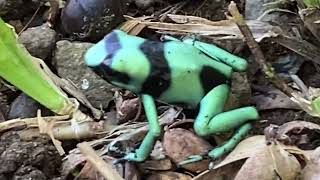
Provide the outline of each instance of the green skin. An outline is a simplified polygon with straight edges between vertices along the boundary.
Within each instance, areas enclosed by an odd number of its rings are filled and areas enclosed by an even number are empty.
[[[223,112],[224,106],[228,98],[230,87],[227,83],[220,83],[212,87],[206,94],[203,84],[205,78],[220,78],[218,77],[208,77],[213,75],[212,74],[205,77],[201,74],[203,67],[209,67],[224,77],[230,79],[233,71],[244,71],[247,67],[247,61],[213,45],[189,39],[181,41],[172,37],[165,37],[166,41],[162,43],[163,52],[158,53],[157,47],[152,48],[152,42],[142,38],[135,36],[128,35],[120,30],[114,30],[102,40],[88,50],[85,56],[85,61],[88,66],[92,68],[105,79],[116,86],[130,90],[141,95],[145,111],[149,125],[149,131],[138,149],[133,152],[126,155],[124,159],[129,161],[142,162],[148,157],[152,150],[155,142],[161,133],[161,128],[159,124],[155,100],[156,99],[169,103],[182,102],[192,108],[199,107],[199,112],[195,120],[194,129],[197,135],[202,136],[207,136],[227,132],[234,129],[238,129],[234,134],[232,138],[223,145],[209,152],[208,156],[212,158],[218,158],[232,150],[241,141],[251,128],[249,121],[253,120],[257,120],[259,116],[256,108],[250,106]],[[159,55],[164,58],[170,71],[170,77],[160,77],[159,83],[156,76],[152,81],[154,86],[160,86],[150,90],[151,86],[144,86],[144,84],[151,73],[158,72],[161,74],[164,69],[159,62]],[[201,160],[203,156],[195,155],[180,164],[184,164]],[[156,62],[157,66],[152,70],[150,57]],[[131,79],[125,82],[119,74],[124,74]],[[110,73],[106,75],[106,67],[110,69],[120,73]],[[166,88],[161,88],[163,83],[167,84],[168,78],[170,79],[170,85]],[[161,89],[160,95],[155,97],[153,91]],[[147,51],[142,51],[141,46],[147,42]],[[150,51],[149,55],[145,54]]]

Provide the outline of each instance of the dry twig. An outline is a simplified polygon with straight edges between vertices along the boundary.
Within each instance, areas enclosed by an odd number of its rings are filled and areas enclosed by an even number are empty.
[[[86,158],[101,174],[105,179],[110,180],[121,180],[123,179],[115,169],[110,165],[106,163],[103,159],[98,156],[88,143],[84,142],[77,145],[81,152]]]
[[[237,25],[244,37],[246,41],[246,42],[255,58],[256,62],[260,65],[261,69],[274,85],[290,97],[293,91],[285,82],[278,77],[271,65],[266,60],[258,44],[255,40],[251,32],[242,15],[240,14],[238,9],[236,5],[232,0],[228,8],[229,11],[232,16],[232,19]]]

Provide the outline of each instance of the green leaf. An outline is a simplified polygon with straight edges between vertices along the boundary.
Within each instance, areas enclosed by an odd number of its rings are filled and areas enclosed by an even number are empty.
[[[8,26],[0,17],[0,76],[30,96],[49,109],[59,114],[66,114],[68,110],[72,104],[68,98],[53,82],[44,72],[40,66],[35,60],[28,52],[17,40],[17,36],[12,27]]]
[[[320,6],[320,0],[304,0],[304,3],[309,7],[315,7],[319,8]]]

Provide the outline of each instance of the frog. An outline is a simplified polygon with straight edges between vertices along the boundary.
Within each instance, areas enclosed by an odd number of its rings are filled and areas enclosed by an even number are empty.
[[[259,119],[259,114],[257,110],[254,106],[248,106],[230,110],[224,111],[225,105],[229,97],[231,85],[231,80],[233,72],[242,72],[246,70],[248,65],[246,60],[227,51],[215,45],[196,40],[195,38],[185,38],[181,40],[171,36],[164,36],[162,40],[150,40],[138,36],[130,35],[123,31],[118,29],[114,29],[101,40],[88,49],[84,56],[85,64],[94,72],[102,78],[114,86],[128,90],[140,96],[149,126],[149,130],[138,148],[131,152],[127,153],[122,159],[126,161],[139,162],[145,161],[151,153],[155,144],[162,132],[159,124],[156,103],[158,101],[170,104],[177,104],[182,105],[186,108],[199,110],[195,118],[193,127],[195,134],[201,137],[205,137],[225,133],[234,130],[231,138],[225,143],[220,146],[208,151],[207,155],[192,155],[180,164],[184,164],[199,161],[206,157],[216,159],[221,157],[234,149],[239,142],[245,137],[252,128],[252,121]]]

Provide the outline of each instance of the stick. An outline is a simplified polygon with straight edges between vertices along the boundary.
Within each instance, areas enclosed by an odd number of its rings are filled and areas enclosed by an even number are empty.
[[[292,98],[292,95],[291,95],[293,91],[285,82],[278,77],[271,65],[271,64],[267,63],[265,58],[258,44],[255,40],[251,32],[242,15],[240,14],[238,9],[236,5],[232,0],[229,6],[228,10],[232,16],[232,19],[237,25],[244,37],[246,41],[246,42],[255,58],[256,62],[258,63],[260,67],[267,77],[273,84],[275,86],[282,91],[287,95]]]
[[[98,156],[88,143],[84,142],[77,145],[81,152],[86,158],[101,174],[105,179],[110,180],[123,180],[123,179],[113,167],[112,169],[112,166],[108,164]]]

